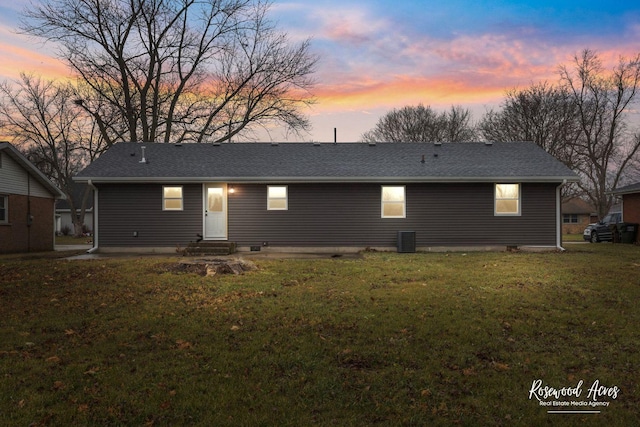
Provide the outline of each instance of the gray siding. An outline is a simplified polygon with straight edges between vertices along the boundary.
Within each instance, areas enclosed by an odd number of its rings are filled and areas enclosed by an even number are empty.
[[[183,211],[162,211],[162,184],[103,184],[98,186],[98,245],[106,247],[113,246],[151,247],[184,246],[191,241],[197,240],[197,234],[201,234],[203,229],[202,220],[202,184],[183,185]],[[134,232],[138,232],[138,237],[133,236]]]
[[[234,185],[235,193],[229,196],[229,239],[243,246],[267,242],[272,246],[396,246],[397,231],[404,230],[416,231],[417,246],[496,245],[543,245],[554,246],[556,242],[556,184],[522,184],[521,216],[494,216],[494,186],[490,183],[472,184],[406,184],[406,219],[381,219],[381,184],[288,184],[289,209],[285,211],[266,211],[266,185]]]
[[[556,184],[521,184],[521,216],[494,216],[494,187],[492,183],[464,184],[406,184],[406,219],[381,219],[381,184],[287,184],[288,188],[288,211],[267,211],[267,186],[263,184],[233,184],[235,192],[228,197],[228,238],[241,246],[260,245],[266,241],[271,246],[312,246],[395,247],[398,230],[416,231],[417,246],[446,246],[533,245],[556,246]],[[99,187],[98,246],[184,246],[203,232],[202,199],[202,184],[184,185],[184,211],[162,211],[162,184],[103,184]]]

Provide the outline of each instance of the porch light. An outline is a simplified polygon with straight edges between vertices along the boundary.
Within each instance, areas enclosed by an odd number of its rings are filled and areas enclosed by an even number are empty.
[[[230,194],[234,194],[235,192],[235,190],[233,186],[229,186],[229,190],[228,190]]]

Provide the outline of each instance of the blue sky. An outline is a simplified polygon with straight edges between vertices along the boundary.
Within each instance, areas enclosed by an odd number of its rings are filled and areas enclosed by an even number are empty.
[[[477,119],[488,109],[499,104],[506,90],[544,80],[556,82],[558,65],[569,64],[574,55],[586,48],[597,50],[606,64],[612,66],[620,55],[629,56],[640,52],[640,1],[469,1],[465,0],[429,1],[385,0],[363,1],[298,1],[274,1],[272,16],[294,41],[312,37],[312,50],[320,56],[316,77],[318,103],[309,112],[314,128],[305,140],[328,141],[333,140],[333,128],[338,127],[338,141],[354,141],[373,126],[380,116],[390,109],[421,103],[440,109],[455,104],[471,108]],[[53,47],[41,45],[10,31],[17,21],[17,12],[28,5],[28,0],[0,0],[0,79],[16,77],[19,71],[30,71],[50,75],[65,74],[67,69],[52,57]],[[262,138],[283,139],[280,129],[273,129]]]

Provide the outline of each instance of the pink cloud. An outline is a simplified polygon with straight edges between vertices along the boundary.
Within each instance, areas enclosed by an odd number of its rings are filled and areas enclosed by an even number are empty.
[[[341,56],[334,58],[330,56],[319,72],[321,83],[315,92],[323,109],[335,111],[341,108],[361,108],[387,106],[395,107],[417,102],[466,104],[482,102],[493,103],[502,99],[506,90],[542,81],[556,82],[558,78],[558,68],[562,63],[570,66],[573,55],[588,47],[597,49],[606,65],[613,66],[620,54],[628,55],[628,46],[608,46],[603,40],[599,46],[577,45],[552,45],[535,37],[535,29],[520,29],[517,37],[506,34],[459,35],[453,39],[441,40],[424,35],[418,37],[396,32],[392,36],[383,34],[371,40],[371,45],[363,47],[367,49],[367,55],[360,55],[357,49],[350,46],[355,39],[349,36],[342,41],[339,37],[333,39]],[[336,30],[329,34],[333,37],[341,33]],[[325,53],[331,56],[331,50],[327,49]]]
[[[48,45],[44,47],[28,38],[14,33],[5,27],[0,27],[0,59],[0,79],[13,79],[18,78],[21,72],[38,74],[48,78],[54,78],[67,77],[69,73],[67,66],[61,60],[42,52],[46,49],[52,50],[52,46]]]
[[[365,8],[353,7],[345,7],[329,10],[325,8],[317,8],[310,13],[311,20],[317,23],[320,36],[338,43],[345,44],[353,44],[357,45],[372,42],[388,30],[388,23],[382,18],[374,16],[367,11]]]
[[[335,111],[343,109],[364,109],[393,108],[405,105],[414,105],[420,103],[432,105],[448,105],[486,102],[499,100],[504,93],[504,86],[496,82],[479,86],[471,82],[445,76],[429,77],[421,77],[397,75],[387,81],[363,80],[359,84],[335,85],[321,85],[315,92],[319,102],[315,109],[323,111]]]

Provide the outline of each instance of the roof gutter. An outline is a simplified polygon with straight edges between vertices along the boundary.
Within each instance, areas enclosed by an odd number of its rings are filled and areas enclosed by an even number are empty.
[[[510,182],[531,183],[562,183],[578,181],[577,177],[571,176],[538,176],[468,177],[457,176],[453,177],[399,177],[395,176],[381,177],[362,176],[350,177],[305,177],[287,176],[265,177],[220,176],[216,177],[211,176],[197,177],[168,177],[74,177],[74,181],[79,182],[110,183],[161,183],[172,182],[177,183],[228,182],[252,184],[287,183],[494,183],[499,182],[506,183]]]
[[[93,247],[86,252],[90,254],[97,252],[99,248],[98,241],[99,229],[98,225],[99,225],[98,211],[99,213],[98,204],[98,188],[94,184],[90,178],[87,182],[87,184],[93,191],[94,198],[93,211],[94,218],[93,229]]]

